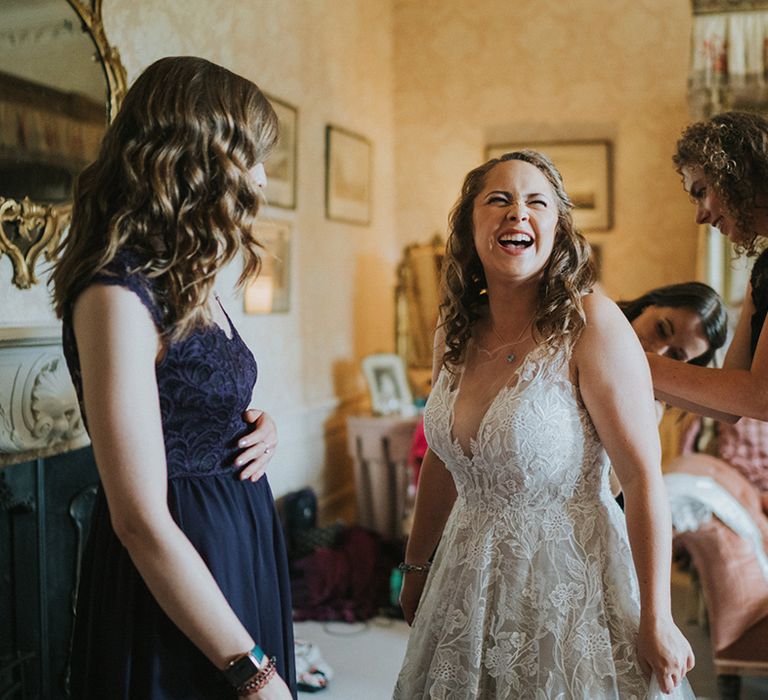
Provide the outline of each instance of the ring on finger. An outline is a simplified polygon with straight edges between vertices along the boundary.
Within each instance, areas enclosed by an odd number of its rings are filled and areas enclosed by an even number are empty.
[[[270,454],[271,451],[269,447],[267,445],[264,450],[264,454],[266,455]]]

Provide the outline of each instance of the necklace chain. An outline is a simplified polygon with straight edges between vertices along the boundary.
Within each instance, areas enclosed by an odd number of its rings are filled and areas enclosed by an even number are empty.
[[[489,314],[491,329],[494,334],[502,344],[498,348],[514,346],[523,341],[523,336],[531,325],[533,321],[533,317],[527,322],[518,336],[514,341],[506,341],[499,332],[496,327],[492,317]],[[505,358],[507,363],[512,363],[517,359],[517,355],[514,353],[508,353]]]
[[[533,320],[533,317],[527,322],[518,336],[514,341],[508,341],[503,338],[497,329],[494,323],[492,317],[490,320],[491,329],[495,335],[501,342],[503,346],[514,345],[518,344],[523,341],[523,336],[526,332],[530,326]]]

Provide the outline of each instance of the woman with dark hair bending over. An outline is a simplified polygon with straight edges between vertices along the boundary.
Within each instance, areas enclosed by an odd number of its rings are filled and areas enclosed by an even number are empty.
[[[718,228],[744,255],[756,255],[768,236],[768,120],[756,114],[729,111],[689,126],[680,137],[673,160],[682,178],[684,188],[696,205],[696,222]],[[754,264],[733,338],[721,369],[703,368],[671,362],[665,358],[649,356],[656,396],[670,404],[731,422],[741,415],[768,421],[768,332],[764,332],[768,300],[768,251],[760,254]]]
[[[493,159],[469,173],[451,217],[442,290],[442,322],[436,349],[433,389],[426,408],[425,424],[429,447],[422,468],[411,535],[407,547],[401,604],[412,631],[394,698],[502,699],[564,698],[586,700],[676,697],[692,697],[684,675],[694,665],[690,646],[672,621],[670,606],[670,520],[660,469],[660,452],[649,372],[638,339],[617,306],[601,294],[589,294],[594,278],[586,242],[573,226],[570,203],[558,172],[544,155],[522,150]],[[609,489],[609,457],[626,491],[626,522]]]
[[[700,366],[706,366],[713,360],[717,350],[723,346],[727,338],[727,315],[722,300],[715,290],[702,282],[684,282],[656,288],[635,299],[617,302],[638,337],[642,348],[645,352]],[[611,470],[612,490],[622,504],[624,500],[619,496],[621,488],[615,475]],[[657,400],[656,404],[659,421],[663,417],[664,405]]]
[[[98,158],[78,179],[71,228],[52,278],[56,308],[63,321],[64,350],[92,441],[101,482],[81,575],[71,665],[71,696],[79,700],[228,698],[288,699],[295,695],[291,609],[284,546],[267,478],[259,478],[265,459],[251,461],[254,450],[269,454],[274,448],[274,429],[262,430],[263,445],[238,453],[238,443],[254,439],[245,416],[257,374],[256,362],[212,291],[217,273],[239,253],[244,261],[240,283],[260,269],[259,246],[252,233],[261,191],[266,183],[263,164],[277,137],[277,120],[271,105],[253,83],[201,58],[177,57],[158,60],[138,77],[104,138]]]
[[[706,366],[713,360],[717,350],[724,345],[727,337],[727,315],[721,298],[710,286],[700,282],[684,282],[656,288],[633,300],[618,301],[617,304],[633,327],[643,348],[647,352],[700,366]]]

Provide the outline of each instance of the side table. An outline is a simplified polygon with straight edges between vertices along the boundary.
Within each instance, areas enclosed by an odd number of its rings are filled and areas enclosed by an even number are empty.
[[[351,416],[347,418],[348,450],[354,463],[358,517],[360,524],[376,531],[387,538],[400,538],[403,534],[403,521],[406,514],[406,500],[408,483],[407,462],[414,431],[419,420],[419,416]]]

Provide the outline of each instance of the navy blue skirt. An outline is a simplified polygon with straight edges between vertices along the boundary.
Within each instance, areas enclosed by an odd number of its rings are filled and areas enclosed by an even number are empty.
[[[237,697],[218,670],[169,619],[156,602],[112,528],[105,496],[99,489],[80,581],[72,655],[70,685],[72,697],[78,700],[130,700],[218,700]],[[169,480],[168,502],[171,514],[205,561],[236,615],[265,652],[276,657],[278,671],[296,697],[296,688],[289,576],[282,532],[266,475],[255,483],[238,481],[231,472],[211,475],[174,477]]]

